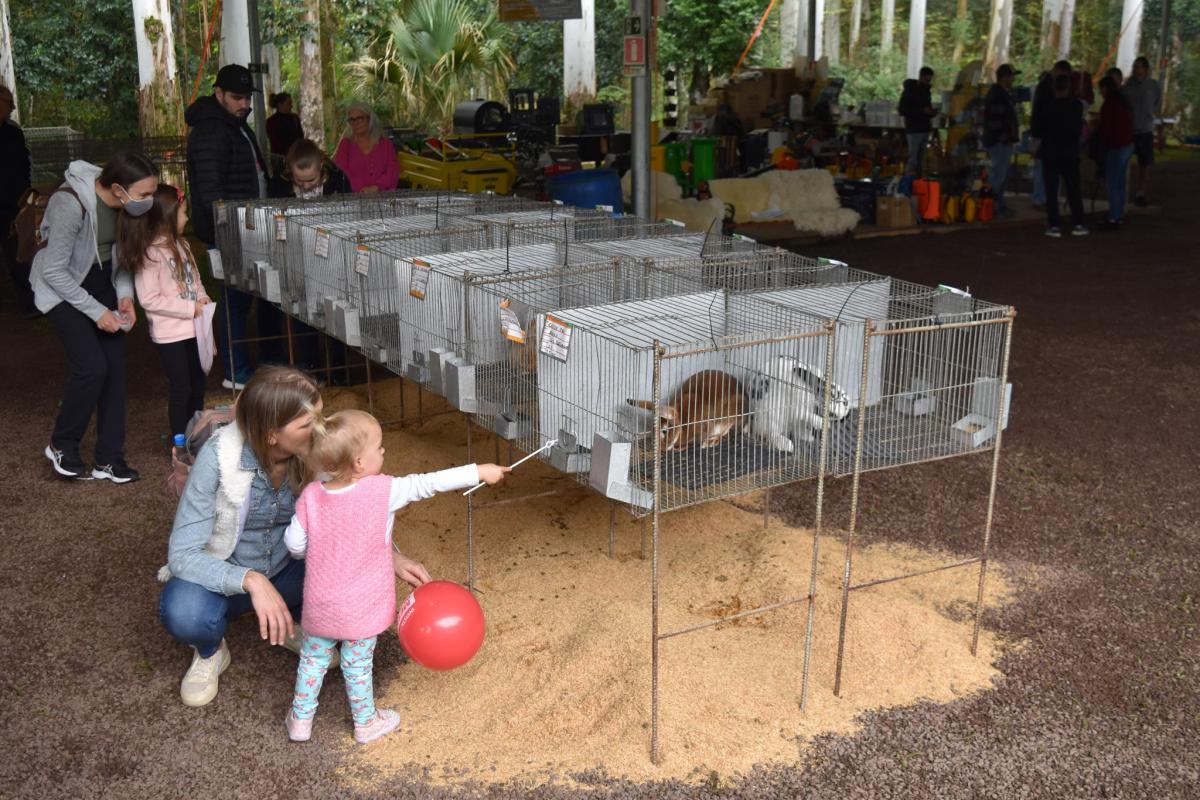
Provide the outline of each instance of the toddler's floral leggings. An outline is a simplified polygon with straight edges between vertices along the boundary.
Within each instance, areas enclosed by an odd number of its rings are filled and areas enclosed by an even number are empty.
[[[341,668],[354,723],[361,725],[371,722],[376,713],[373,690],[373,654],[378,637],[341,641]],[[315,714],[322,685],[338,641],[306,634],[300,656],[293,703],[293,714],[298,719],[312,719]]]

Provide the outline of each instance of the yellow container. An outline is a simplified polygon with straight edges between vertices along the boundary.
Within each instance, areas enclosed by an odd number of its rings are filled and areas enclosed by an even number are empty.
[[[652,171],[661,172],[666,172],[666,149],[664,145],[653,145],[650,149],[650,163]]]

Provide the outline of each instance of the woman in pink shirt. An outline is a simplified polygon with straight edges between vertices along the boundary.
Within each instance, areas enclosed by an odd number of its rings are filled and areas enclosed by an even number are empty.
[[[201,282],[191,250],[182,233],[188,219],[182,191],[168,184],[159,184],[151,209],[144,215],[121,220],[119,226],[120,262],[131,265],[138,300],[146,312],[151,338],[159,352],[169,380],[168,417],[172,434],[184,433],[188,422],[195,412],[203,409],[206,374],[200,362],[194,319],[203,315],[202,307],[211,302]]]
[[[396,189],[400,175],[396,151],[392,143],[383,133],[379,119],[371,108],[359,102],[349,106],[347,133],[341,141],[334,156],[334,162],[349,178],[353,192],[365,192],[388,191]]]

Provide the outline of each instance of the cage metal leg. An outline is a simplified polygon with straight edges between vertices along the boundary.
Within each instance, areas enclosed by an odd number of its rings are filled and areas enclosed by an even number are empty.
[[[799,706],[802,713],[806,712],[811,673],[811,657],[817,587],[817,573],[819,566],[819,548],[823,525],[824,498],[829,438],[829,415],[831,400],[831,381],[826,381],[824,387],[823,410],[818,462],[817,487],[808,597],[802,665],[801,690]],[[825,375],[833,375],[834,347],[836,328],[835,323],[829,322],[827,328]]]
[[[654,454],[653,503],[651,533],[651,637],[652,651],[651,655],[652,669],[651,692],[651,762],[656,765],[660,763],[659,740],[659,595],[658,550],[660,515],[662,444],[661,395],[661,374],[662,348],[659,342],[654,341],[653,381],[652,394],[654,405]]]
[[[228,283],[222,281],[222,300],[224,304],[224,314],[227,332],[226,341],[226,354],[228,361],[227,377],[231,387],[230,391],[235,401],[238,395],[233,350],[232,322],[230,310]]]
[[[976,656],[982,617],[989,548],[994,515],[1004,414],[1005,386],[1007,382],[1012,329],[1012,313],[1005,327],[1005,340],[1003,350],[1003,359],[996,403],[997,413],[988,500],[983,541],[981,549],[979,578],[970,652],[972,656]]]
[[[617,509],[615,501],[610,501],[608,552],[608,557],[612,560],[615,556],[616,519]]]
[[[474,546],[473,495],[467,495],[466,500],[467,552],[467,565],[468,571],[467,586],[469,590],[474,591]],[[473,449],[471,420],[469,415],[466,419],[466,435],[467,463],[473,463],[472,453]]]
[[[834,695],[840,698],[844,662],[845,642],[852,571],[853,539],[856,530],[859,495],[862,471],[861,466],[865,424],[870,348],[874,325],[868,320],[864,323],[863,350],[857,423],[854,465],[851,494],[850,519],[845,539],[846,548],[837,654],[835,672]]]
[[[295,367],[295,351],[293,329],[293,317],[289,314],[284,312],[285,332],[287,341],[288,365]]]

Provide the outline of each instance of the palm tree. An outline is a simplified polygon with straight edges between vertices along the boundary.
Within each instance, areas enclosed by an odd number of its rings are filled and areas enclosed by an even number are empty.
[[[503,89],[515,66],[508,52],[505,29],[498,20],[496,4],[492,4],[484,19],[477,18],[472,4],[466,0],[404,0],[388,22],[386,30],[372,46],[378,54],[368,53],[348,66],[359,90],[377,100],[391,100],[395,121],[444,135],[451,132],[455,105],[481,91],[491,92]]]

